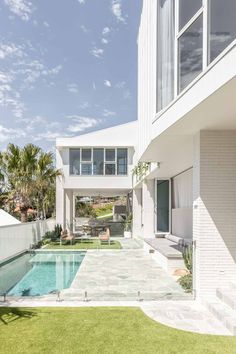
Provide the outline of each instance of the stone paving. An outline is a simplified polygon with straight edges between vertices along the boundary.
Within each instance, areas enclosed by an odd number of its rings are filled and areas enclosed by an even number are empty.
[[[176,281],[169,275],[153,260],[141,249],[132,250],[127,249],[125,250],[91,250],[87,251],[86,255],[69,289],[63,291],[63,296],[67,298],[74,297],[78,299],[83,299],[86,291],[89,300],[134,300],[138,299],[149,300],[172,299],[191,299],[190,295],[186,294]]]

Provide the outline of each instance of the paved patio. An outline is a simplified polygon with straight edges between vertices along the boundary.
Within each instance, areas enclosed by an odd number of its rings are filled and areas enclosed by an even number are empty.
[[[87,251],[86,255],[69,289],[63,291],[62,295],[65,299],[74,298],[80,300],[84,298],[86,292],[89,300],[134,300],[138,299],[142,300],[178,299],[191,299],[190,295],[186,294],[176,281],[170,276],[153,260],[141,249],[131,250],[127,249],[125,250],[91,250]]]

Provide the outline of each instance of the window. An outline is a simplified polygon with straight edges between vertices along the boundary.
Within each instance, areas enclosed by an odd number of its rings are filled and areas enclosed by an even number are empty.
[[[93,149],[93,174],[96,175],[103,175],[104,173],[104,149],[102,148],[95,148],[97,149]]]
[[[114,164],[110,164],[106,163],[105,168],[105,175],[115,175],[116,173],[116,165]]]
[[[117,174],[120,175],[126,175],[127,173],[127,149],[117,149]]]
[[[115,161],[115,149],[106,149],[105,152],[105,157],[106,161],[111,162],[111,161]]]
[[[82,149],[82,161],[85,162],[91,162],[92,155],[91,153],[91,149]]]
[[[236,23],[235,19],[236,13],[236,0],[229,0],[225,1],[219,0],[214,0],[210,2],[209,6],[210,14],[210,36],[209,40],[210,52],[209,58],[210,62],[214,60],[236,37]]]
[[[80,149],[70,149],[69,155],[70,167],[70,174],[73,175],[80,175]]]
[[[75,149],[70,149],[69,156],[70,154],[70,175],[94,176],[107,175],[127,175],[128,153],[127,148],[79,148]]]
[[[180,92],[200,74],[203,68],[203,17],[202,15],[191,25],[186,30],[179,39],[178,47],[179,47],[178,65],[179,75],[179,90]]]
[[[181,30],[189,21],[197,12],[202,6],[202,0],[179,0],[179,30]]]
[[[166,106],[173,100],[174,96],[174,48],[175,32],[174,9],[174,0],[159,0],[158,23],[158,88],[157,107],[158,111],[162,109]]]
[[[81,166],[81,175],[92,175],[92,164],[90,163],[82,163]]]

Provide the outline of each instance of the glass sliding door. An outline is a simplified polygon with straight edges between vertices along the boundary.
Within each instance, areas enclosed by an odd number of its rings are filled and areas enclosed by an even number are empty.
[[[156,219],[157,223],[157,232],[161,232],[168,233],[170,230],[170,181],[168,180],[157,180],[156,185],[156,215],[157,215]]]

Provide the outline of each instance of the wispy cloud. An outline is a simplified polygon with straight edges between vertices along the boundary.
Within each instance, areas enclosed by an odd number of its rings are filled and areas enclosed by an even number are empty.
[[[110,81],[108,80],[104,80],[104,85],[107,87],[111,87],[112,85]]]
[[[102,33],[104,36],[110,33],[111,31],[112,30],[108,27],[104,27]]]
[[[79,92],[78,85],[74,83],[70,83],[72,84],[68,84],[67,87],[68,92],[75,94],[78,94]]]
[[[123,18],[122,9],[122,1],[120,0],[112,0],[111,5],[111,10],[114,16],[116,17],[117,21],[121,22],[126,23],[124,16]]]
[[[0,143],[12,140],[13,142],[16,138],[25,137],[26,135],[26,134],[24,130],[20,129],[7,128],[1,125],[0,126]]]
[[[101,123],[101,119],[97,119],[89,117],[85,117],[76,115],[72,115],[67,117],[68,119],[72,120],[73,124],[70,124],[67,129],[70,133],[79,133],[96,126],[100,123]]]
[[[0,43],[0,59],[4,59],[8,57],[12,57],[15,56],[19,57],[23,57],[23,47],[19,46],[17,46],[13,43],[3,44],[5,43]]]
[[[84,109],[82,110],[89,108],[90,106],[89,102],[86,101],[84,102],[78,106],[80,107],[78,108]]]
[[[121,89],[125,87],[126,83],[125,81],[120,81],[116,83],[115,87]]]
[[[102,38],[101,42],[104,44],[108,44],[109,42],[106,38]]]
[[[107,109],[104,109],[102,115],[105,117],[116,116],[116,112],[111,111]]]
[[[4,0],[5,3],[8,7],[10,11],[19,17],[24,21],[29,21],[30,18],[32,13],[33,13],[34,9],[32,2],[28,0]]]
[[[103,56],[104,50],[101,48],[94,47],[91,51],[90,53],[95,57],[97,58],[101,58]]]
[[[81,30],[85,33],[88,33],[89,31],[89,30],[86,26],[82,25],[80,26]]]
[[[85,0],[79,0],[77,1],[81,4],[85,4]]]

